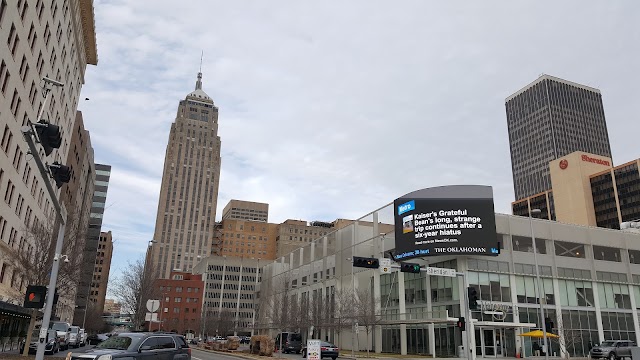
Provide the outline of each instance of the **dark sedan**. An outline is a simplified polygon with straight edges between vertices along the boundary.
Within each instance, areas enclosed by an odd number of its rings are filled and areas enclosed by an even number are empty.
[[[99,344],[108,339],[109,339],[109,336],[106,334],[92,334],[87,337],[87,343],[90,345],[95,345]]]
[[[47,342],[45,346],[45,354],[53,354],[59,351],[58,343],[56,340],[56,330],[49,330],[48,335]],[[37,329],[32,335],[32,340],[29,347],[29,354],[35,354],[37,351],[39,332]],[[24,350],[24,342],[20,348],[21,354]]]
[[[339,348],[334,345],[330,343],[326,342],[321,342],[321,358],[331,358],[334,360],[339,356]],[[306,359],[307,352],[307,348],[305,345],[302,350],[302,357]]]

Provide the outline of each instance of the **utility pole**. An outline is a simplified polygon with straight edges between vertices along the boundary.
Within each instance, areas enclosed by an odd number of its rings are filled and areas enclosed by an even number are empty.
[[[47,293],[45,309],[41,327],[35,360],[43,360],[46,345],[47,331],[49,327],[60,264],[63,258],[61,253],[63,245],[67,213],[58,200],[56,192],[48,179],[53,178],[58,188],[70,180],[70,169],[66,166],[56,163],[45,166],[36,147],[36,141],[41,144],[47,157],[54,148],[59,148],[61,144],[60,128],[56,125],[52,125],[45,120],[41,119],[51,91],[51,86],[64,87],[63,83],[44,77],[43,95],[45,99],[36,123],[31,123],[21,128],[22,133],[29,148],[29,151],[43,179],[56,213],[59,224],[52,269]]]

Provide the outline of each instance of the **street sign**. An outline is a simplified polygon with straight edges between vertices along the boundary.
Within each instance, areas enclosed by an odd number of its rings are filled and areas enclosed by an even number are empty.
[[[455,269],[442,268],[430,267],[426,267],[426,272],[428,275],[439,276],[455,277],[457,276],[456,271]]]
[[[386,274],[391,272],[391,259],[385,258],[380,258],[379,261],[380,266],[379,268],[381,273],[382,273]]]
[[[310,360],[321,360],[321,341],[319,340],[308,340],[307,343],[307,359]]]
[[[159,309],[160,305],[160,301],[158,300],[148,300],[146,304],[147,310],[152,313],[157,311]]]
[[[157,322],[158,320],[158,314],[156,313],[147,312],[145,316],[145,321],[152,322]]]

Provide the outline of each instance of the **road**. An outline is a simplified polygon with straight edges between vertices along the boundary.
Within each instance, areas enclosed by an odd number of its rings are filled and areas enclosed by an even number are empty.
[[[226,355],[221,353],[217,353],[199,350],[195,348],[192,348],[192,359],[195,360],[237,360],[240,358],[234,356]],[[280,354],[278,353],[273,355],[274,360],[280,359],[295,360],[303,360],[302,355],[300,354]]]

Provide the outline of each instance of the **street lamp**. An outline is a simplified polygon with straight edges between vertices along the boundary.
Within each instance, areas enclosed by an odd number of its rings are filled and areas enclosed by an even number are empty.
[[[550,347],[548,343],[548,339],[546,329],[543,304],[543,295],[546,303],[546,294],[543,289],[541,280],[539,272],[539,268],[537,256],[536,240],[535,238],[533,226],[533,214],[540,214],[543,212],[539,209],[531,209],[529,212],[529,219],[533,250],[534,254],[535,272],[538,290],[539,302],[540,319],[540,323],[543,333],[543,339],[544,345],[543,349],[545,357],[545,360],[549,360],[549,355]]]

